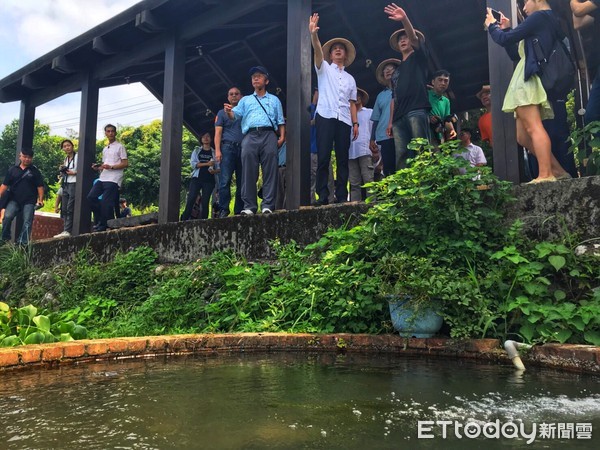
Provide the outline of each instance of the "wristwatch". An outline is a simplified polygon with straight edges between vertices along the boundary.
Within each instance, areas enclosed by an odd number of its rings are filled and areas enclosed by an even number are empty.
[[[354,123],[351,125],[355,126],[353,125],[359,126],[359,123],[357,122],[353,122]]]

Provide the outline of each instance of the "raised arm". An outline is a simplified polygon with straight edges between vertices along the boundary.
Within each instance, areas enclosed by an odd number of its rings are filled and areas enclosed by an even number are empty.
[[[582,1],[576,0],[570,0],[570,6],[574,16],[578,17],[582,17],[590,13],[598,8],[598,7],[593,1],[589,0]]]
[[[420,44],[419,40],[409,19],[405,11],[400,7],[394,3],[390,3],[384,9],[384,11],[390,20],[402,22],[407,36],[413,48],[419,48]]]
[[[312,46],[314,50],[314,63],[317,69],[321,69],[320,68],[324,59],[323,52],[321,44],[319,40],[318,33],[319,28],[318,26],[319,16],[316,12],[309,18],[309,31],[311,36],[311,40]]]

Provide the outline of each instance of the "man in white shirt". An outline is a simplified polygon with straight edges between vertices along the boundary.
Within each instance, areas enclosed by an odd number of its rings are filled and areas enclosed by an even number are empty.
[[[94,184],[87,197],[91,209],[97,222],[93,227],[93,231],[105,231],[107,228],[107,221],[114,217],[115,208],[118,204],[119,196],[119,191],[124,175],[124,170],[128,165],[128,160],[126,151],[123,145],[116,140],[116,126],[109,124],[104,127],[105,134],[108,140],[108,145],[103,149],[102,156],[102,164],[96,163],[92,165],[93,169],[100,172],[99,181]],[[102,196],[101,201],[97,198]]]
[[[322,47],[318,35],[318,26],[319,16],[315,13],[309,19],[309,30],[314,51],[314,63],[317,75],[319,95],[315,117],[318,161],[316,179],[316,192],[319,198],[315,205],[328,205],[329,190],[328,185],[329,167],[332,147],[336,151],[336,202],[347,202],[348,192],[348,157],[351,135],[353,140],[359,136],[359,128],[355,105],[357,92],[356,83],[353,77],[344,70],[354,61],[356,53],[353,43],[343,38],[335,38],[328,41]]]
[[[363,200],[362,187],[365,184],[373,181],[374,175],[373,155],[371,144],[371,131],[372,125],[371,121],[372,109],[364,107],[369,101],[369,96],[367,92],[362,89],[358,88],[357,100],[356,104],[357,110],[357,120],[362,131],[357,139],[351,142],[349,150],[349,167],[350,201],[359,201]]]
[[[456,157],[461,157],[466,160],[470,163],[471,167],[479,167],[484,166],[488,163],[481,147],[474,145],[471,141],[471,137],[472,133],[471,129],[467,128],[462,128],[459,134],[459,138],[461,142],[461,149],[465,151],[453,155]]]

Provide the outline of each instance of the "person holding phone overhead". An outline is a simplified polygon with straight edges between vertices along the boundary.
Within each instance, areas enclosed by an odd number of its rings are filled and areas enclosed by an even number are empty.
[[[525,0],[524,8],[527,18],[514,29],[510,29],[510,20],[500,13],[500,22],[495,18],[490,7],[487,11],[484,23],[492,39],[498,44],[504,47],[512,60],[519,61],[515,69],[507,90],[502,108],[503,112],[513,112],[516,118],[517,142],[535,155],[539,164],[539,176],[530,183],[551,182],[571,177],[551,153],[551,142],[541,120],[553,118],[554,114],[549,100],[538,75],[539,71],[533,46],[534,39],[538,39],[542,49],[552,49],[555,37],[555,27],[559,27],[559,23],[546,0]]]

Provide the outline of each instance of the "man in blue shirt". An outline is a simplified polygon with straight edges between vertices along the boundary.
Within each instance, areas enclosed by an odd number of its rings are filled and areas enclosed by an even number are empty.
[[[259,173],[259,164],[262,169],[263,175],[263,188],[262,213],[269,214],[274,210],[276,205],[278,166],[278,150],[285,141],[285,124],[282,105],[280,99],[265,90],[269,82],[269,74],[266,68],[261,66],[251,67],[249,73],[254,91],[253,95],[245,96],[235,107],[228,103],[224,103],[224,111],[232,121],[240,117],[244,136],[241,149],[242,169],[242,200],[244,204],[243,215],[251,215],[256,213],[258,209],[257,200],[257,184]]]
[[[239,214],[243,208],[243,203],[241,198],[242,178],[241,144],[243,137],[240,119],[230,120],[227,116],[224,110],[220,110],[217,114],[215,121],[215,160],[220,163],[221,169],[218,186],[219,208],[219,217],[226,217],[230,214],[231,186],[231,182],[234,171],[236,176],[236,191],[234,209],[234,214]],[[240,89],[233,85],[228,92],[228,102],[235,107],[239,102],[242,97]]]
[[[388,136],[386,132],[390,117],[390,105],[392,101],[391,78],[397,67],[402,62],[398,59],[392,58],[388,58],[380,63],[376,70],[376,75],[377,81],[385,87],[377,96],[371,117],[373,124],[373,128],[371,133],[372,149],[375,143],[381,146],[381,155],[383,162],[383,171],[385,176],[391,175],[396,172],[396,163],[395,144],[393,138]]]

